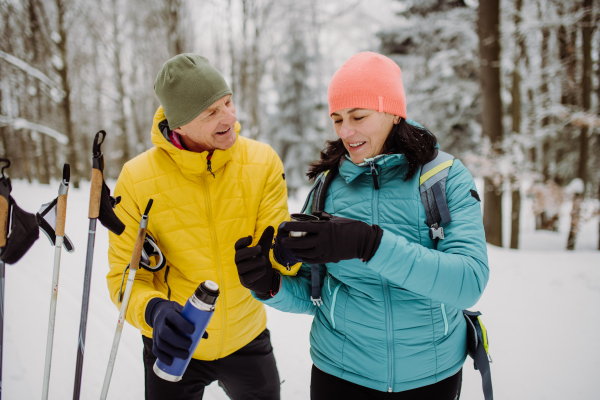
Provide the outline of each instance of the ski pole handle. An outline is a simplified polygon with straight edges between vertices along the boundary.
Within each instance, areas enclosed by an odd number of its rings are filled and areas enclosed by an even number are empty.
[[[68,189],[70,178],[70,168],[69,164],[65,164],[63,170],[63,179],[59,191],[59,196],[57,201],[57,205],[56,226],[55,232],[57,236],[63,236],[64,238],[65,230],[66,217],[67,203]]]
[[[96,134],[93,142],[92,173],[90,192],[89,214],[88,219],[94,219],[99,217],[101,199],[103,187],[103,175],[104,163],[103,154],[101,151],[101,145],[106,137],[106,132],[102,130]]]
[[[7,224],[8,220],[8,214],[9,206],[8,202],[6,198],[0,195],[0,247],[4,247],[6,245],[6,241],[8,228]]]
[[[88,217],[89,219],[98,218],[99,216],[101,196],[102,192],[103,184],[103,176],[102,172],[98,169],[94,168],[92,171],[92,176],[90,192],[89,214]]]
[[[153,199],[149,199],[148,203],[145,211],[140,222],[138,233],[136,239],[130,264],[130,269],[137,270],[139,267],[140,260],[147,228],[148,222],[148,214],[153,203]]]

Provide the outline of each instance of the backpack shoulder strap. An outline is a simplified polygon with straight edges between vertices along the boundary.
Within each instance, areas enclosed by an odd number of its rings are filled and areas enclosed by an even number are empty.
[[[330,187],[331,183],[338,173],[338,167],[333,168],[324,172],[322,176],[321,183],[315,190],[313,196],[312,209],[312,213],[320,211],[324,211],[324,208],[327,195],[328,188]]]
[[[310,213],[314,215],[317,212],[324,211],[324,207],[328,189],[338,172],[338,168],[336,167],[324,172],[317,177],[312,187],[302,208],[301,213],[306,213],[310,199],[312,198],[312,203]],[[311,299],[314,305],[319,306],[323,304],[321,297],[321,289],[319,269],[319,264],[311,264],[311,284],[312,288],[311,293]]]
[[[425,209],[427,219],[427,223],[430,228],[430,237],[433,239],[444,239],[443,229],[437,227],[442,223],[446,223],[451,222],[451,215],[447,204],[445,186],[450,167],[454,164],[454,156],[438,150],[436,157],[421,168],[419,183],[419,189],[422,202]]]
[[[304,204],[300,212],[302,213],[306,213],[309,202],[312,198],[312,204],[310,212],[312,214],[318,211],[324,211],[324,206],[328,188],[338,172],[338,168],[335,167],[322,173],[317,177],[311,189],[308,194]]]
[[[480,318],[481,313],[467,310],[463,310],[463,315],[466,321],[467,329],[467,349],[469,356],[473,359],[474,363],[475,369],[479,370],[482,378],[482,386],[485,400],[493,400],[493,391],[490,366],[491,358],[489,354],[488,337],[487,332]]]

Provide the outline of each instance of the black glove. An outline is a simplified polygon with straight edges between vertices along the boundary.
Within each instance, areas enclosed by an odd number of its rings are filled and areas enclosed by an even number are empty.
[[[187,359],[194,349],[190,349],[192,342],[191,336],[195,330],[195,326],[184,318],[181,314],[182,306],[176,302],[159,298],[155,298],[150,300],[146,308],[145,315],[145,320],[153,329],[153,353],[163,363],[170,366],[173,362],[173,358]],[[202,338],[208,338],[208,334],[205,332]]]
[[[309,233],[303,237],[289,237],[281,240],[282,245],[291,250],[293,254],[307,263],[314,264],[334,263],[344,260],[358,258],[365,262],[369,261],[375,254],[381,242],[383,231],[378,225],[369,225],[361,221],[340,217],[332,216],[325,212],[315,213],[321,219],[307,222],[285,222],[281,229],[288,232],[295,231]]]
[[[269,253],[273,239],[274,232],[274,228],[269,225],[264,231],[257,245],[253,247],[248,247],[252,242],[252,235],[238,240],[235,245],[235,261],[240,279],[241,284],[245,287],[251,290],[260,298],[265,300],[271,298],[279,291],[280,285],[280,276],[278,272],[273,269],[269,257]]]

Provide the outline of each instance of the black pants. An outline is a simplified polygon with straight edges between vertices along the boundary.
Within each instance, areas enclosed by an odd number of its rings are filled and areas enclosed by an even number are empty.
[[[460,397],[460,393],[462,381],[462,369],[452,376],[434,384],[406,391],[393,393],[383,392],[361,386],[326,373],[320,370],[313,365],[311,377],[311,400],[351,399],[362,400],[458,400]]]
[[[280,400],[280,385],[279,376],[270,340],[270,333],[267,328],[257,338],[239,350],[224,358],[212,361],[204,361],[192,359],[181,381],[174,383],[161,379],[154,373],[153,368],[156,358],[152,352],[152,339],[142,336],[144,344],[143,356],[145,371],[145,400],[198,400],[202,399],[205,387],[216,380],[232,400]]]

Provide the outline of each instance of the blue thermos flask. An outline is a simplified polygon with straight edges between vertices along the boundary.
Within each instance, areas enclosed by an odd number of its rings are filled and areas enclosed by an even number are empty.
[[[216,302],[219,295],[219,287],[215,282],[208,280],[199,285],[196,291],[188,300],[181,313],[183,317],[195,326],[195,332],[191,335],[192,341],[190,356],[186,359],[174,358],[172,365],[168,366],[157,359],[154,365],[153,369],[157,376],[165,380],[173,382],[180,381],[211,319],[214,312]]]

